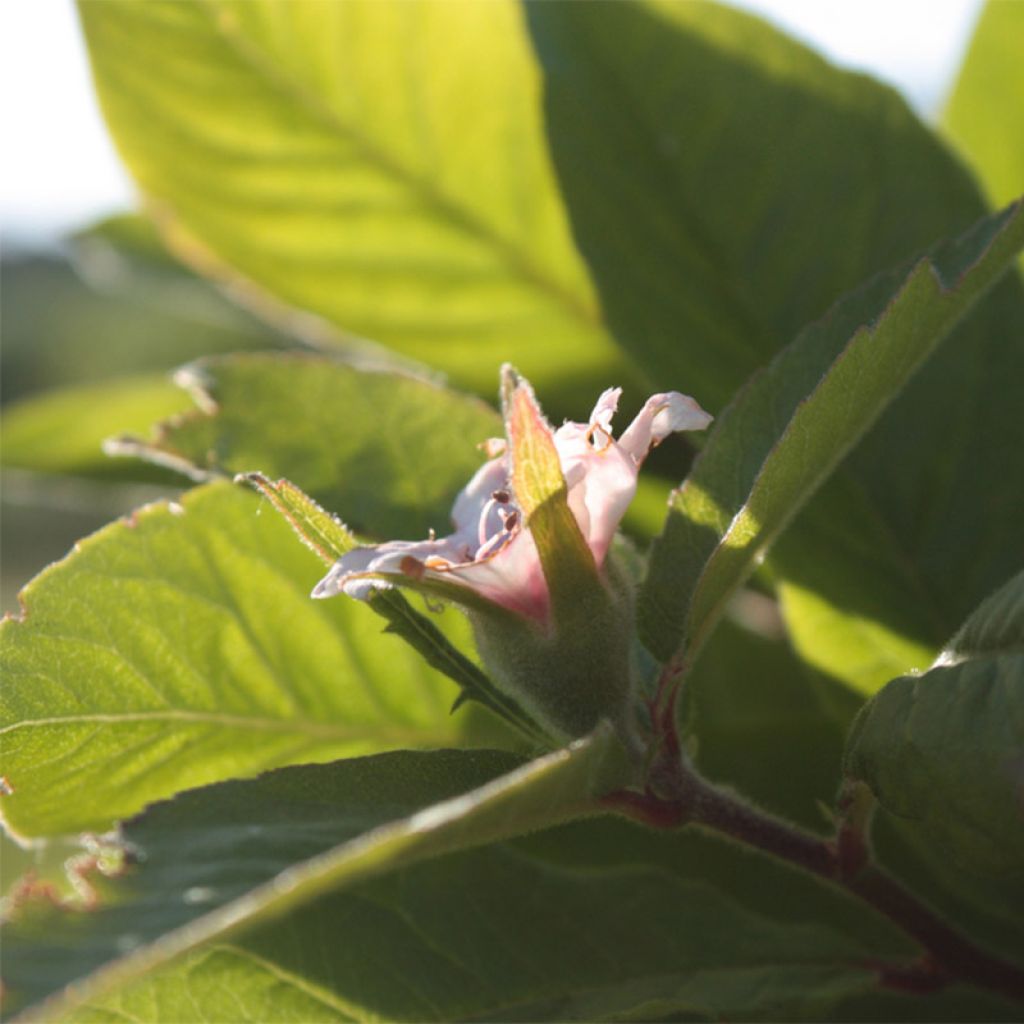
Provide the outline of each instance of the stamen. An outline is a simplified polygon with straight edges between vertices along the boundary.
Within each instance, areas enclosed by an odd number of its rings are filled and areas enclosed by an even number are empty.
[[[510,493],[502,489],[492,491],[491,497],[497,502],[501,504],[506,504],[510,502],[511,498]]]
[[[501,456],[506,451],[506,441],[502,438],[490,438],[485,441],[477,445],[477,448],[483,451],[489,460]]]
[[[428,556],[423,563],[424,567],[428,569],[441,570],[449,569],[452,565],[449,561],[439,556]]]
[[[512,535],[507,532],[500,532],[491,537],[487,542],[478,549],[472,561],[478,562],[494,554],[499,550],[510,540]]]
[[[492,510],[497,506],[498,502],[496,498],[492,496],[485,504],[482,509],[478,524],[478,545],[482,546],[487,542],[488,538],[487,521]]]
[[[399,565],[400,571],[405,575],[413,579],[421,579],[426,568],[424,564],[412,556],[405,556],[401,561]]]

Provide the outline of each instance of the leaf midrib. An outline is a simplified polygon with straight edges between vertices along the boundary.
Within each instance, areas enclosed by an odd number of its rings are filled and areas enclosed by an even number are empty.
[[[214,31],[237,58],[251,69],[262,81],[293,102],[312,119],[321,123],[332,134],[342,136],[359,148],[367,160],[420,196],[454,226],[486,243],[497,253],[516,276],[545,293],[573,317],[594,331],[605,332],[602,316],[597,305],[573,293],[529,259],[517,244],[502,235],[472,211],[441,191],[429,180],[397,162],[378,147],[365,133],[346,123],[332,110],[320,102],[301,85],[278,68],[274,61],[253,42],[231,27],[228,19],[217,18],[218,0],[198,0],[197,6],[209,20]]]
[[[0,727],[0,736],[12,733],[20,729],[73,724],[121,724],[143,722],[174,722],[232,728],[244,731],[259,731],[285,734],[298,733],[317,739],[345,741],[367,739],[450,744],[454,736],[447,732],[442,733],[429,729],[398,728],[375,721],[350,725],[314,721],[306,718],[276,719],[222,713],[168,709],[159,711],[80,714],[26,719]]]

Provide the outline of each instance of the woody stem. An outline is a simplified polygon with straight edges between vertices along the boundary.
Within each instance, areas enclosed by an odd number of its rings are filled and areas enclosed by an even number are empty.
[[[924,962],[909,971],[880,966],[882,984],[920,990],[939,988],[958,979],[1024,1002],[1024,970],[993,955],[974,944],[872,860],[864,837],[844,834],[842,826],[835,840],[827,839],[757,809],[734,794],[707,781],[681,756],[675,757],[676,770],[670,778],[662,762],[658,792],[619,791],[603,798],[604,807],[652,827],[668,829],[699,825],[756,848],[840,887],[867,903],[913,938],[927,954]]]

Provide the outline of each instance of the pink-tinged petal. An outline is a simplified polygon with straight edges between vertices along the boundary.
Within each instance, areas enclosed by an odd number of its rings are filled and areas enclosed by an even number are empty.
[[[417,542],[395,541],[376,546],[353,549],[337,561],[312,592],[313,598],[327,598],[342,593],[360,600],[367,600],[374,589],[387,589],[399,582],[408,582],[410,559],[419,566],[418,578],[442,580],[465,586],[484,598],[520,614],[543,621],[547,616],[548,598],[538,554],[531,535],[526,531],[520,531],[492,554],[477,560],[465,559],[451,537],[440,540]]]
[[[484,597],[512,611],[541,622],[547,620],[549,597],[538,553],[531,534],[524,529],[518,533],[494,555],[468,564],[457,565],[442,573],[431,573],[437,576],[458,581]]]
[[[612,441],[604,450],[594,453],[589,464],[589,471],[584,482],[577,488],[588,511],[587,540],[598,566],[602,565],[612,540],[624,514],[635,495],[637,483],[637,467],[631,457]],[[575,495],[570,494],[571,505]]]
[[[638,466],[643,462],[649,451],[671,433],[692,430],[704,430],[714,418],[701,408],[694,399],[676,392],[669,392],[651,396],[619,441],[619,445],[632,456]]]

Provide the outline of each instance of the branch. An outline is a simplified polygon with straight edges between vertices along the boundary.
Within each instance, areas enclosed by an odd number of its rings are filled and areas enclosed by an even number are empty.
[[[891,987],[932,990],[958,979],[1024,1002],[1024,970],[987,952],[959,933],[886,871],[871,862],[866,844],[860,846],[840,829],[840,842],[828,840],[759,810],[727,790],[711,785],[680,757],[672,788],[672,796],[625,791],[610,794],[601,801],[609,809],[655,828],[676,828],[691,824],[703,826],[765,852],[848,891],[888,918],[921,946],[927,955],[920,963],[904,971],[906,982],[898,969],[880,966],[881,983]],[[660,794],[665,791],[663,761]]]

